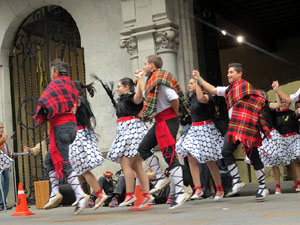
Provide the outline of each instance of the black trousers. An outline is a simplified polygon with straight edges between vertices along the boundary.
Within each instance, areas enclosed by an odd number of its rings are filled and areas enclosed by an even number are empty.
[[[65,162],[69,162],[69,145],[72,144],[76,137],[77,131],[77,127],[75,123],[73,122],[69,122],[55,127],[54,130],[55,142],[60,154]],[[45,164],[48,174],[50,170],[55,170],[53,163],[51,158],[50,151],[48,151],[45,157]],[[71,174],[73,170],[71,164],[69,163],[63,163],[63,173],[66,178]]]
[[[236,162],[236,161],[233,155],[234,152],[237,148],[240,143],[238,140],[235,144],[228,142],[227,136],[227,132],[224,138],[224,144],[222,150],[222,156],[224,157],[224,161],[226,166],[230,165]],[[250,159],[255,170],[258,170],[264,168],[264,166],[259,156],[258,149],[255,147],[254,146],[251,150],[247,151],[246,152],[247,155],[249,159]]]
[[[139,146],[138,151],[143,159],[145,160],[154,154],[150,151],[158,144],[156,137],[155,131],[156,127],[156,122],[149,130],[143,139]],[[175,146],[174,148],[170,147],[169,146],[166,152],[165,151],[164,158],[165,160],[169,166],[169,170],[173,169],[174,167],[179,166],[181,165],[178,160],[176,153],[174,153],[175,149]],[[177,117],[167,120],[166,121],[167,127],[168,127],[172,136],[173,136],[174,140],[176,140],[176,136],[178,131],[179,126],[179,122],[178,117]],[[174,155],[172,162],[171,163],[172,155],[173,153]]]

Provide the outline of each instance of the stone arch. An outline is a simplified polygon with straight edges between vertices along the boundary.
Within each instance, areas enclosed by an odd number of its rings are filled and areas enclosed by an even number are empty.
[[[72,30],[75,31],[77,38],[79,30],[71,14],[61,6],[44,4],[34,8],[27,8],[21,11],[21,17],[14,15],[11,22],[7,21],[8,26],[3,37],[3,41],[1,43],[1,54],[2,58],[0,72],[0,79],[5,82],[0,83],[2,86],[2,91],[6,86],[6,90],[10,87],[12,91],[7,91],[5,95],[0,103],[8,106],[1,107],[7,109],[2,111],[2,117],[7,125],[8,129],[7,133],[10,134],[15,130],[17,139],[14,142],[14,147],[17,152],[23,151],[23,145],[33,146],[38,143],[41,139],[40,131],[36,133],[36,127],[32,121],[25,127],[22,122],[20,126],[19,114],[22,117],[28,118],[27,107],[23,107],[23,104],[26,99],[30,99],[30,104],[34,106],[33,99],[37,99],[42,90],[41,86],[46,87],[43,85],[39,85],[40,79],[42,75],[35,75],[38,70],[37,64],[32,70],[31,63],[23,59],[26,57],[32,58],[26,53],[24,54],[22,50],[27,51],[34,55],[34,60],[37,61],[37,50],[32,51],[32,47],[23,47],[21,51],[15,44],[21,31],[24,39],[31,39],[30,37],[34,36],[45,40],[43,33],[38,32],[44,30],[44,21],[49,21],[44,18],[47,18],[46,14],[41,14],[37,21],[31,18],[38,12],[41,11],[47,12],[47,9],[54,11],[51,9],[60,9],[61,12],[66,12],[63,14],[53,14],[60,16],[51,17],[54,22],[51,27],[56,28],[52,33],[53,35],[50,41],[53,43],[58,33],[62,36],[67,33],[61,32],[70,27],[76,28],[74,29],[69,29],[73,34]],[[34,161],[21,159],[16,164],[20,163],[20,168],[16,167],[18,176],[17,174],[17,180],[23,182],[25,188],[29,193],[33,193],[32,188],[33,188],[32,181],[40,179],[45,174],[40,172],[42,167],[42,160],[34,158]],[[81,74],[84,78],[84,62],[80,66]],[[20,58],[21,64],[14,64],[14,60],[10,60],[13,58],[15,59]],[[74,46],[80,46],[80,39],[76,39]],[[35,172],[31,173],[32,169],[39,167],[39,173]],[[32,42],[35,49],[38,47],[35,45],[43,46],[43,44],[36,44],[36,42]],[[15,70],[22,70],[21,75],[20,76],[16,74]],[[26,70],[18,68],[25,67],[24,64],[29,65]],[[85,61],[84,60],[83,54],[81,54],[81,62]],[[65,21],[73,21],[71,26],[70,23],[66,23]],[[12,113],[7,111],[13,107]],[[29,174],[29,178],[25,178],[25,174]],[[26,132],[27,139],[23,137]],[[44,74],[45,69],[43,72],[39,72],[39,74]],[[62,19],[62,15],[68,15]],[[54,59],[53,57],[49,58],[50,61]],[[75,52],[79,48],[75,47]],[[70,47],[68,53],[70,57]],[[69,56],[64,56],[65,60]],[[77,79],[73,75],[72,79]],[[26,86],[28,82],[31,86]],[[28,140],[23,143],[22,140]],[[64,18],[71,18],[72,18],[67,20]],[[36,106],[31,108],[34,110]],[[39,132],[39,136],[35,135]],[[32,167],[32,162],[35,166]],[[29,74],[35,74],[33,76]]]
[[[5,30],[2,37],[0,36],[0,87],[2,91],[0,98],[0,103],[2,110],[0,110],[0,119],[5,122],[7,128],[7,132],[11,133],[13,129],[12,126],[13,120],[12,113],[6,109],[11,108],[11,91],[9,64],[9,59],[10,49],[13,42],[16,34],[19,27],[26,17],[36,10],[45,6],[56,5],[62,7],[72,15],[73,14],[69,11],[73,11],[78,5],[81,0],[64,1],[56,0],[30,0],[26,1],[20,0],[11,0],[1,4],[1,13],[3,17],[2,22],[2,29]],[[76,18],[72,16],[75,22],[77,23]],[[78,29],[80,34],[79,27]]]

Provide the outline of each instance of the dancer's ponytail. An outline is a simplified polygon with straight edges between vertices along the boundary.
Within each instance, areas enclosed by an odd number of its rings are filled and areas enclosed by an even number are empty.
[[[113,82],[110,82],[110,87],[106,84],[102,83],[104,82],[94,74],[91,74],[92,77],[100,82],[105,90],[107,94],[111,100],[112,103],[114,108],[116,108],[116,104],[117,105],[115,100],[114,99],[113,84],[114,86]]]

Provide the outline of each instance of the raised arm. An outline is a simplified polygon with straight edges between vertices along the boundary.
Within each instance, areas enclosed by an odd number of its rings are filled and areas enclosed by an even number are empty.
[[[281,100],[277,92],[275,92],[276,98],[276,102],[271,102],[269,105],[270,108],[272,109],[276,109],[280,108],[281,104]]]
[[[143,92],[145,89],[145,83],[143,77],[143,71],[139,70],[138,69],[135,73],[135,75],[137,79],[137,85],[136,92],[133,98],[133,102],[136,104],[140,104],[143,100]]]
[[[288,103],[292,103],[291,102],[290,96],[289,96],[282,91],[281,89],[280,91],[279,84],[278,80],[275,81],[273,81],[272,86],[272,87],[282,100],[283,100]]]
[[[198,81],[199,84],[208,92],[212,95],[216,95],[217,93],[217,91],[216,87],[210,84],[203,79],[200,75],[199,71],[195,70],[193,70],[192,75],[193,73],[193,78]]]
[[[201,86],[198,84],[196,86],[196,91],[197,99],[202,103],[206,103],[204,104],[208,103],[209,99],[209,96],[208,95],[203,93]]]

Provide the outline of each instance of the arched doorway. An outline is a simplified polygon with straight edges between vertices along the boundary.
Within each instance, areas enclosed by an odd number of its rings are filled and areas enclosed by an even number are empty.
[[[70,14],[60,6],[48,6],[36,10],[23,21],[18,30],[11,48],[10,55],[10,67],[11,87],[14,134],[14,151],[20,153],[25,145],[33,147],[44,139],[43,135],[47,128],[47,123],[40,127],[32,120],[37,104],[37,100],[49,82],[50,80],[50,62],[56,58],[60,58],[69,64],[71,69],[71,78],[85,83],[85,74],[84,55],[79,32],[75,22]],[[23,183],[27,197],[33,197],[34,189],[33,182],[45,178],[46,175],[43,164],[42,154],[41,150],[38,156],[19,156],[16,162],[16,181]]]

